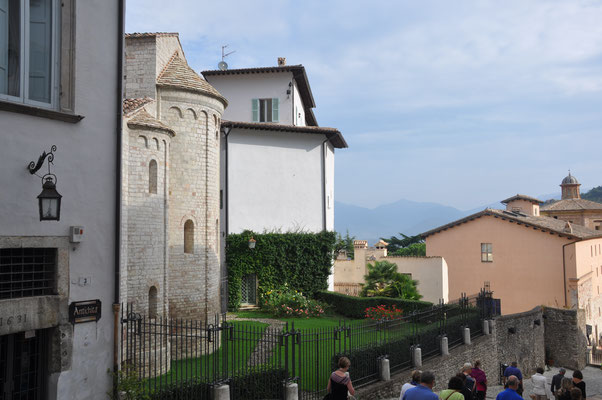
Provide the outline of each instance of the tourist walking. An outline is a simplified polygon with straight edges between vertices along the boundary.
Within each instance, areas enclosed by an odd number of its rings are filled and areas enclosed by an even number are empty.
[[[571,379],[566,377],[565,377],[561,379],[560,389],[558,390],[554,393],[556,397],[557,400],[571,400],[571,396],[570,392],[573,387],[574,387]]]
[[[327,391],[330,395],[329,399],[334,400],[347,400],[348,394],[354,395],[355,393],[351,380],[347,372],[350,366],[350,360],[346,357],[341,357],[338,362],[338,369],[331,374],[327,387]]]
[[[461,392],[464,385],[462,379],[457,376],[455,376],[449,379],[448,385],[448,389],[444,390],[439,393],[439,400],[465,400],[464,396]]]
[[[507,388],[496,396],[496,400],[522,400],[522,397],[518,393],[519,384],[520,380],[514,374],[509,376],[505,377],[505,381]]]
[[[472,367],[472,363],[464,363],[461,373],[465,376],[465,388],[464,395],[466,400],[474,400],[475,395],[476,383],[475,379],[471,378]]]
[[[505,369],[504,374],[503,384],[506,385],[507,381],[510,376],[515,376],[518,380],[519,383],[516,391],[518,395],[522,397],[523,391],[523,376],[521,370],[519,369],[516,361],[513,361],[510,366]]]
[[[580,370],[577,370],[573,371],[572,379],[573,385],[581,390],[583,400],[587,399],[586,398],[586,385],[584,381],[583,380],[583,376],[581,371]]]
[[[486,396],[487,386],[487,378],[485,372],[481,368],[481,364],[480,360],[476,360],[472,369],[471,375],[476,382],[476,391],[475,396],[476,400],[485,400]]]
[[[414,370],[413,372],[412,370],[411,380],[409,383],[405,383],[402,387],[400,396],[400,400],[402,400],[404,395],[406,391],[419,385],[421,376],[421,371],[419,370]]]
[[[434,374],[430,371],[424,371],[421,373],[420,384],[406,391],[402,399],[403,400],[437,400],[439,399],[438,395],[433,392],[432,389],[435,383],[435,378]]]
[[[545,375],[543,377],[544,369],[540,367],[536,368],[536,373],[531,378],[533,386],[531,397],[534,400],[547,400],[547,396],[546,391],[547,381]]]
[[[558,374],[554,375],[552,379],[551,386],[551,391],[556,397],[556,393],[560,388],[561,390],[561,382],[564,377],[566,371],[564,368],[560,368]]]

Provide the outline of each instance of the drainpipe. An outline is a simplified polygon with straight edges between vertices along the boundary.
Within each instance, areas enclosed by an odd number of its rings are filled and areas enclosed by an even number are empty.
[[[116,119],[116,161],[115,165],[116,171],[115,210],[114,223],[115,221],[114,244],[114,293],[113,312],[114,322],[113,370],[117,372],[119,368],[119,337],[120,289],[120,268],[121,254],[120,250],[121,242],[121,210],[122,178],[121,174],[122,154],[122,118],[123,96],[123,82],[124,24],[125,0],[118,0],[118,47],[116,75],[117,83],[116,93],[117,107],[115,115]],[[116,382],[114,382],[114,387],[116,391]]]
[[[224,226],[224,235],[222,239],[224,243],[229,233],[229,179],[228,168],[229,164],[228,155],[228,138],[232,128],[223,128],[222,130],[225,139],[224,152],[224,179],[223,198],[224,216],[223,220]],[[220,279],[220,284],[225,284],[226,300],[227,298],[227,267],[225,259],[225,251],[222,254],[223,259],[222,268]],[[222,303],[220,305],[222,313],[227,311],[227,302],[224,308]],[[225,244],[222,248],[225,250]]]
[[[573,244],[581,240],[577,240],[572,242],[567,243],[562,246],[563,264],[563,272],[564,294],[564,298],[565,308],[568,308],[567,292],[566,277],[566,273],[565,252],[565,247],[569,245]]]
[[[325,153],[325,144],[329,141],[328,137],[321,145],[321,149],[322,183],[322,207],[323,231],[327,231],[327,224],[326,195],[326,176]]]

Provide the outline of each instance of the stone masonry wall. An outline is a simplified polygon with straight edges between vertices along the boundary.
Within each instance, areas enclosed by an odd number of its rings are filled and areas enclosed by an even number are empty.
[[[545,321],[545,350],[548,358],[553,360],[553,365],[560,367],[566,367],[572,369],[584,369],[586,362],[585,310],[577,310],[557,309],[546,307],[543,312],[543,317]]]
[[[156,76],[156,54],[155,37],[146,37],[144,38],[126,38],[125,43],[125,55],[126,59],[125,66],[125,98],[137,98],[148,97],[155,98]]]
[[[494,328],[491,334],[474,339],[470,345],[463,345],[451,350],[449,356],[441,356],[424,362],[420,369],[433,371],[436,378],[434,390],[439,391],[446,388],[449,378],[458,373],[465,362],[480,360],[490,383],[494,384],[499,381],[499,371],[500,363],[509,363],[513,361],[517,361],[521,370],[526,377],[534,373],[537,366],[544,366],[544,321],[542,309],[538,307],[532,311],[499,317],[494,322]],[[384,382],[378,382],[358,390],[356,396],[365,399],[377,399],[398,397],[403,383],[410,381],[411,370],[392,375],[390,381]],[[508,330],[513,327],[513,334]],[[353,371],[350,376],[353,380]],[[538,326],[537,320],[541,321]]]

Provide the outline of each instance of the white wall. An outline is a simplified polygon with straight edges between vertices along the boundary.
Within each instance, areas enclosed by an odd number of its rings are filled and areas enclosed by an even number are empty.
[[[293,125],[292,112],[293,114],[293,96],[286,93],[289,88],[289,83],[294,81],[292,73],[288,72],[278,72],[276,73],[244,74],[240,75],[210,76],[207,78],[208,82],[226,98],[229,104],[224,113],[223,118],[225,120],[248,122],[253,122],[252,117],[252,99],[257,98],[279,98],[279,124],[289,125]]]
[[[112,313],[114,273],[114,259],[116,176],[116,89],[118,76],[116,72],[118,7],[116,1],[90,0],[77,3],[75,111],[86,118],[75,124],[15,113],[0,111],[0,163],[2,170],[0,177],[0,236],[67,236],[70,225],[83,225],[85,230],[85,240],[69,252],[70,279],[69,302],[99,298],[102,302],[102,317],[98,323],[92,322],[74,325],[73,356],[70,370],[54,375],[49,385],[51,389],[50,399],[105,399],[112,384],[107,369],[112,367],[113,332]],[[60,221],[39,221],[37,196],[41,191],[41,180],[27,172],[27,164],[53,145],[57,145],[54,173],[58,176],[57,189],[63,196]],[[91,277],[91,285],[84,287],[77,285],[78,277]]]
[[[259,232],[277,230],[284,232],[298,230],[318,232],[323,228],[321,146],[325,138],[323,135],[280,133],[234,129],[230,133],[228,139],[229,215],[229,233],[239,233],[247,228]]]
[[[299,126],[306,126],[305,110],[301,96],[298,87],[297,82],[293,80],[293,114],[294,118],[293,119],[294,125]]]
[[[330,142],[325,143],[325,167],[326,171],[325,175],[326,183],[325,187],[326,217],[326,229],[330,231],[334,231],[334,220],[335,216],[334,211],[334,187],[335,165],[335,155],[334,148]]]

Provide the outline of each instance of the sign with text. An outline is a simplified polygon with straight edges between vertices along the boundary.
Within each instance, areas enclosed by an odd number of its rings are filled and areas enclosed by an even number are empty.
[[[76,302],[71,303],[69,307],[69,314],[70,322],[74,324],[97,321],[101,318],[101,301],[97,299],[98,300],[92,300]]]

